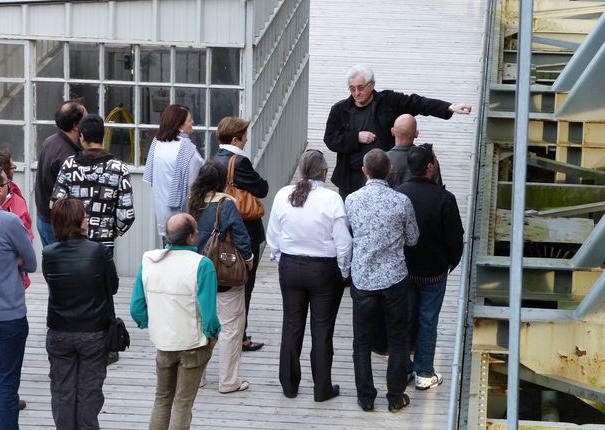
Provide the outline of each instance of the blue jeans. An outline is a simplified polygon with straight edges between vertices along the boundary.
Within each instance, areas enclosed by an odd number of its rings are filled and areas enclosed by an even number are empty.
[[[40,214],[37,214],[36,226],[41,239],[43,246],[46,246],[56,241],[53,230],[51,224],[42,218]]]
[[[408,313],[410,320],[409,324],[411,328],[410,345],[415,346],[415,350],[413,364],[410,360],[411,366],[411,370],[415,371],[418,376],[425,377],[431,377],[435,374],[434,361],[439,315],[442,305],[446,288],[447,277],[441,281],[431,284],[420,284],[409,282],[409,290]]]
[[[29,330],[27,319],[24,317],[20,319],[5,321],[0,321],[0,422],[3,430],[19,430],[18,419],[19,415],[18,400],[19,400],[18,391],[20,383],[21,371],[24,355],[25,345]]]
[[[386,326],[386,335],[389,354],[387,372],[387,399],[392,400],[401,399],[405,391],[407,368],[409,356],[406,324],[408,320],[406,313],[408,290],[404,280],[384,290],[372,291],[364,291],[352,286],[350,292],[353,302],[353,358],[355,378],[358,399],[365,401],[373,401],[377,394],[374,384],[371,363],[371,352],[376,331],[374,322],[377,316],[383,313]]]

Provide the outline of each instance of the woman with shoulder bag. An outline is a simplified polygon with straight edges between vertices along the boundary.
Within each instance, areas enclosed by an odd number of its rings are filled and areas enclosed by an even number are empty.
[[[98,416],[104,403],[103,386],[106,375],[107,356],[106,337],[113,315],[113,308],[110,298],[117,292],[119,281],[110,250],[101,243],[91,241],[86,238],[88,222],[83,204],[80,200],[69,197],[56,200],[51,213],[51,222],[57,242],[46,246],[42,253],[43,274],[49,288],[46,347],[50,364],[50,384],[52,413],[56,427],[62,429],[99,429]]]
[[[208,242],[218,239],[224,245],[232,245],[235,250],[221,254],[228,254],[225,261],[214,261],[218,279],[218,315],[222,328],[218,340],[220,362],[219,373],[219,392],[224,393],[247,390],[249,383],[238,376],[241,353],[241,340],[244,332],[245,318],[245,292],[246,271],[240,285],[234,286],[232,277],[225,283],[226,278],[232,275],[222,264],[237,264],[236,260],[240,258],[244,260],[248,270],[252,268],[253,256],[250,243],[250,238],[232,197],[224,192],[226,184],[226,169],[220,162],[210,161],[201,168],[198,176],[191,188],[189,204],[189,212],[197,221],[199,233],[198,251],[202,253],[206,250],[213,254],[215,250],[209,250]],[[220,260],[224,255],[216,256]],[[235,255],[230,255],[232,251]]]
[[[252,292],[254,288],[256,273],[260,256],[260,246],[265,240],[265,233],[262,218],[264,214],[264,207],[260,200],[268,195],[268,182],[255,171],[251,162],[247,155],[243,150],[247,142],[247,131],[250,121],[235,117],[225,117],[219,123],[217,129],[217,137],[220,143],[215,159],[228,168],[230,174],[227,183],[227,193],[232,193],[236,199],[237,206],[244,220],[244,224],[250,237],[254,261],[252,268],[249,272],[245,288],[246,323],[241,346],[244,351],[255,351],[263,347],[263,342],[253,342],[246,333]]]

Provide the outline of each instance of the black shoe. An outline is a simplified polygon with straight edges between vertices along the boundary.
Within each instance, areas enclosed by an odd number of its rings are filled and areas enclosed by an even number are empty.
[[[358,404],[362,410],[366,411],[370,411],[374,409],[374,400],[365,399],[365,400],[358,398],[357,401]]]
[[[256,351],[260,349],[264,346],[264,343],[257,342],[253,342],[250,337],[247,337],[242,344],[242,351],[246,351],[248,352],[252,351]],[[249,343],[244,343],[244,342],[248,342]]]
[[[403,408],[404,407],[408,406],[410,402],[408,395],[404,393],[401,398],[393,399],[389,399],[388,402],[388,410],[391,412],[397,412]]]
[[[115,363],[119,361],[119,353],[117,352],[109,352],[107,358],[107,365],[110,365]]]
[[[330,394],[326,397],[324,398],[320,398],[316,397],[313,399],[317,402],[321,402],[326,401],[335,397],[339,396],[340,392],[339,388],[340,388],[338,384],[332,386],[332,390]]]
[[[288,398],[296,398],[297,396],[297,392],[289,393],[288,393],[284,391],[283,392],[284,396]]]
[[[18,402],[19,411],[20,410],[24,410],[26,408],[27,404],[25,401],[20,399]]]

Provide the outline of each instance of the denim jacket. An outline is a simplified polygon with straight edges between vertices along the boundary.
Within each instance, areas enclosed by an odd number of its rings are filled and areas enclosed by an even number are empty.
[[[250,237],[245,227],[241,216],[236,207],[234,201],[228,197],[222,200],[220,218],[220,237],[224,238],[228,230],[231,231],[231,236],[234,244],[241,254],[244,260],[248,260],[253,256],[251,248],[251,244]],[[212,232],[215,221],[218,198],[213,198],[202,211],[198,217],[197,221],[199,233],[198,252],[202,251]],[[220,197],[222,193],[217,193],[216,197]]]

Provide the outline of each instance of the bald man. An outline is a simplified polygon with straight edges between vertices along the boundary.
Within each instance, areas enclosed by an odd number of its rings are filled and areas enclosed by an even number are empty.
[[[391,133],[394,138],[395,145],[387,154],[391,162],[392,169],[387,179],[390,186],[394,188],[402,184],[412,177],[411,173],[408,167],[408,156],[410,148],[414,147],[414,142],[419,134],[415,117],[409,114],[404,114],[397,117],[391,129]],[[438,185],[443,185],[440,172],[439,170],[433,179]]]
[[[213,348],[221,328],[216,311],[217,280],[214,265],[210,259],[197,253],[198,232],[197,224],[191,215],[180,213],[169,218],[166,225],[167,248],[145,252],[136,279],[130,306],[131,315],[140,329],[149,328],[150,339],[157,349],[156,362],[157,383],[155,400],[149,428],[155,429],[190,428],[192,417],[192,408],[202,376],[211,357]]]

